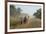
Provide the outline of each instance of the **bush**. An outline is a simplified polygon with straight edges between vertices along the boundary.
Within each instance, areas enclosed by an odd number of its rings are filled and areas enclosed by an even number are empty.
[[[18,26],[19,24],[20,26],[20,21],[15,20],[11,18],[10,19],[10,29],[12,29]]]

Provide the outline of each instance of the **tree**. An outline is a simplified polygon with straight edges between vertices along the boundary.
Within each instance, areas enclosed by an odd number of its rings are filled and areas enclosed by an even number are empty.
[[[16,6],[12,5],[10,5],[10,14],[11,16],[15,15],[20,14],[21,10],[22,12],[21,8],[18,7],[17,9]]]
[[[14,5],[10,5],[10,16],[13,16],[15,14],[16,10],[16,9]]]
[[[17,13],[20,14],[21,10],[22,12],[21,8],[17,8]]]
[[[36,13],[32,14],[35,16],[36,16],[36,17],[41,19],[41,9],[42,8],[38,9]]]

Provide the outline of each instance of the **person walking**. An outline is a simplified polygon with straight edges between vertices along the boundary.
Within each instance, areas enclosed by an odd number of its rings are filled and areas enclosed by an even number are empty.
[[[28,22],[27,21],[26,15],[24,18],[24,23]]]

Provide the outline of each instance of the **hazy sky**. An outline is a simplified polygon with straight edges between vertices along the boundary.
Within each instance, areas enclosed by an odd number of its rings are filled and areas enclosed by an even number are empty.
[[[26,13],[30,15],[32,15],[42,6],[34,5],[16,5],[16,8],[18,8],[18,7],[22,9],[21,13],[22,11],[22,13]]]

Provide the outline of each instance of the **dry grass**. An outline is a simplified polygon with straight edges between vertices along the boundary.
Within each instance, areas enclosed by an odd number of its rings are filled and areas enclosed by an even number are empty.
[[[13,18],[11,18],[10,23],[10,28],[13,29],[18,28],[16,29],[21,28],[37,28],[41,27],[41,20],[37,18],[34,18],[30,19],[30,23],[28,24],[29,23],[21,24],[21,22],[16,20]],[[16,19],[17,19],[17,18],[16,17]]]

